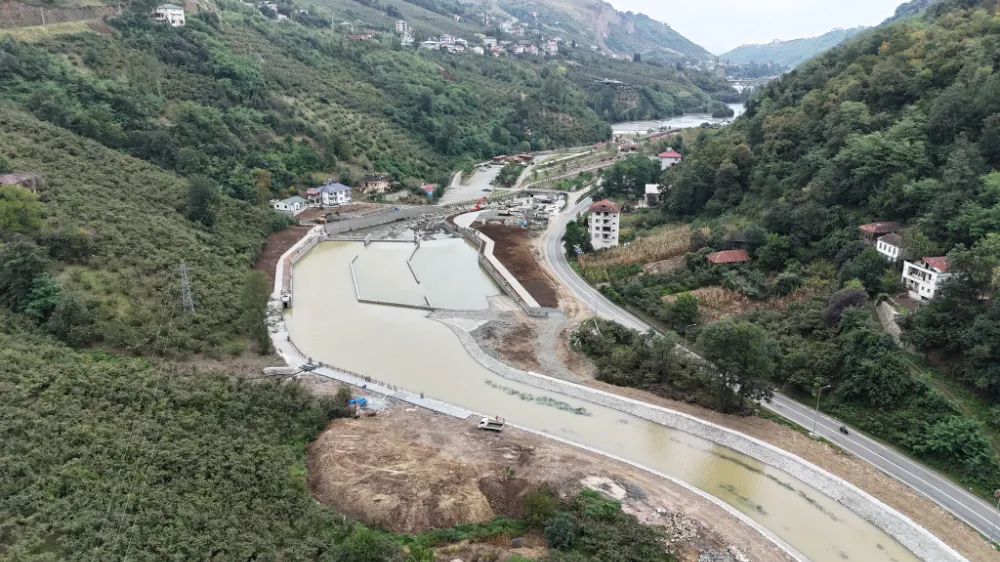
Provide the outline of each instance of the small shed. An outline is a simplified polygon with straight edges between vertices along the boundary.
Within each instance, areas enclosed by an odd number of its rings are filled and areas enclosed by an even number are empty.
[[[706,259],[713,264],[724,264],[750,262],[751,260],[747,250],[742,249],[736,250],[727,250],[713,253],[706,255]]]

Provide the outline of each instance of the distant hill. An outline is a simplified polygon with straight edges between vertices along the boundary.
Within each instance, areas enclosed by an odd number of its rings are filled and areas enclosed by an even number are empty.
[[[638,53],[662,60],[710,60],[713,56],[707,50],[680,34],[665,23],[653,19],[643,14],[617,11],[611,4],[589,0],[544,0],[528,3],[523,0],[498,0],[497,7],[531,25],[536,25],[548,30],[565,32],[564,38],[597,46],[602,52],[628,56]]]
[[[793,68],[824,51],[837,45],[866,28],[859,27],[847,29],[836,29],[818,37],[797,39],[788,41],[776,40],[767,44],[743,45],[720,55],[720,59],[739,64],[773,62],[785,67]]]

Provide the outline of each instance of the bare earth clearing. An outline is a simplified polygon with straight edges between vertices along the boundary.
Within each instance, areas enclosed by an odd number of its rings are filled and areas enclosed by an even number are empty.
[[[516,226],[508,226],[497,224],[486,224],[476,228],[495,242],[494,254],[497,258],[535,299],[543,307],[554,308],[558,305],[555,285],[545,270],[539,266],[534,254],[532,239],[527,230]]]
[[[624,509],[648,524],[664,526],[681,559],[694,562],[703,550],[725,551],[732,545],[751,560],[775,562],[788,558],[760,534],[716,506],[677,485],[643,471],[576,448],[509,427],[500,434],[477,431],[472,420],[459,420],[407,405],[394,405],[374,418],[334,420],[310,447],[307,465],[310,490],[319,501],[366,522],[402,532],[414,532],[466,522],[484,522],[496,515],[521,516],[523,493],[541,482],[550,482],[559,493],[567,496],[589,487],[622,502]],[[530,551],[503,549],[527,556],[542,554],[541,541],[529,539]],[[505,466],[513,470],[513,477],[503,477]]]

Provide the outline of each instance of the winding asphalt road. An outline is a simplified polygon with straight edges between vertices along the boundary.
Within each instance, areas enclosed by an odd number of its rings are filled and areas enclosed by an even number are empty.
[[[1000,538],[1000,530],[995,527],[996,510],[990,505],[934,471],[910,459],[897,451],[863,435],[852,427],[848,436],[838,432],[843,423],[827,416],[782,395],[776,393],[768,408],[805,428],[812,428],[815,420],[816,433],[907,485],[917,492],[927,497],[984,535],[995,540]],[[600,316],[640,331],[654,329],[649,325],[610,301],[580,278],[566,260],[561,241],[568,221],[584,211],[591,202],[590,198],[584,198],[568,210],[554,217],[543,239],[544,255],[557,279]]]

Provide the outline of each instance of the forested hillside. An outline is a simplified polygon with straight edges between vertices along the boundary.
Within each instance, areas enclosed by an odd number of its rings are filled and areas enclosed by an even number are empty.
[[[999,466],[985,436],[995,439],[1000,423],[1000,226],[1000,24],[996,0],[945,0],[930,5],[921,15],[898,20],[863,33],[767,86],[732,127],[716,134],[703,134],[665,180],[672,187],[664,204],[665,218],[682,218],[712,230],[708,236],[692,237],[692,250],[747,248],[752,262],[743,266],[699,266],[693,271],[641,278],[641,284],[623,297],[642,305],[646,286],[671,292],[719,283],[759,302],[790,293],[804,295],[789,307],[787,300],[749,318],[769,328],[783,351],[776,379],[788,391],[806,395],[829,383],[829,409],[853,423],[955,473],[982,491],[990,490]],[[847,310],[902,293],[899,270],[862,240],[857,225],[876,221],[900,221],[906,260],[947,255],[951,277],[933,300],[911,312],[902,308],[903,339],[935,362],[930,366],[896,348],[868,315]]]
[[[841,43],[851,37],[864,30],[864,27],[845,29],[836,29],[816,37],[805,38],[783,41],[778,40],[765,44],[742,45],[718,56],[722,60],[738,64],[761,63],[773,62],[783,67],[794,68],[814,57],[820,53]]]

